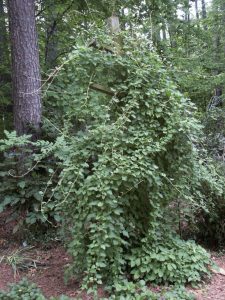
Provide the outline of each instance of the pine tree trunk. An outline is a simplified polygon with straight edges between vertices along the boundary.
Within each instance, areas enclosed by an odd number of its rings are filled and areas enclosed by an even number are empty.
[[[198,0],[195,0],[195,6],[196,18],[199,19],[199,15],[198,6]]]
[[[223,2],[222,7],[223,21],[223,26],[222,24],[223,28],[223,51],[224,49],[223,53],[224,63],[225,61],[225,2]]]
[[[54,1],[48,2],[49,6],[48,8],[47,6],[47,12],[45,20],[46,22],[46,34],[45,53],[45,63],[48,69],[49,68],[54,68],[56,64],[56,60],[58,55],[58,49],[57,30],[57,15],[55,9],[55,5]]]
[[[176,33],[176,29],[173,23],[172,22],[168,24],[168,30],[169,34],[170,46],[172,48],[176,48],[177,45],[175,37]]]
[[[5,16],[4,9],[3,0],[0,0],[0,64],[4,63],[4,62],[6,58],[6,47],[7,49],[6,40],[6,29]]]
[[[41,85],[38,46],[37,35],[35,21],[35,0],[8,0],[9,23],[10,29],[11,46],[12,66],[12,81],[14,110],[14,125],[18,135],[27,134],[32,134],[33,138],[37,137],[40,130],[41,116],[41,100],[40,91]]]
[[[184,14],[184,19],[188,24],[190,21],[190,5],[189,0],[187,2],[187,6],[185,6],[185,11],[184,9],[185,15]]]
[[[206,6],[205,0],[202,0],[202,18],[205,19],[207,17]]]
[[[222,48],[223,38],[221,35],[220,28],[220,26],[217,22],[216,24],[215,22],[213,30],[214,29],[213,33],[215,35],[213,36],[214,40],[213,47],[214,45],[214,53],[213,51],[214,59],[215,63],[217,64],[221,62],[221,52]],[[223,92],[222,87],[221,85],[217,85],[215,88],[215,90],[214,95],[218,97],[222,96]],[[216,4],[214,7],[214,11],[215,10],[217,15],[220,15],[220,12],[223,11],[223,6],[217,3]],[[219,67],[213,72],[214,74],[215,75],[219,75],[221,72],[221,68]]]

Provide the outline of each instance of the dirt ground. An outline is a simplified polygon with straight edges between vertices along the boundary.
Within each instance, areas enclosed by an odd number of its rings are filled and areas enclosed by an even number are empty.
[[[66,266],[69,263],[70,259],[65,250],[60,243],[54,242],[47,245],[45,244],[42,245],[38,244],[32,247],[25,247],[12,233],[15,223],[13,222],[6,223],[5,221],[8,217],[8,213],[1,213],[0,216],[0,289],[4,290],[7,289],[9,283],[14,283],[19,281],[25,277],[30,281],[36,283],[46,297],[55,296],[66,295],[70,297],[78,297],[84,299],[91,299],[88,295],[81,293],[80,289],[79,282],[71,282],[65,285],[64,274]],[[18,262],[17,267],[13,270],[13,259]],[[18,261],[18,257],[23,257],[24,263]],[[11,262],[7,261],[7,258],[11,260]]]
[[[85,300],[92,298],[85,293],[80,291],[80,283],[75,281],[65,285],[64,278],[64,272],[66,265],[71,261],[65,250],[60,243],[53,243],[48,247],[44,247],[41,245],[37,245],[27,251],[19,253],[19,256],[25,257],[24,269],[19,269],[17,268],[13,270],[12,266],[13,262],[6,261],[6,257],[11,258],[12,261],[13,255],[17,257],[18,249],[23,249],[23,246],[17,240],[16,243],[14,237],[12,234],[12,228],[13,224],[5,224],[5,215],[0,213],[0,290],[6,290],[9,283],[13,283],[18,281],[24,277],[33,282],[41,289],[46,297],[64,295],[75,298],[79,297]],[[221,274],[213,274],[212,278],[209,283],[204,284],[201,288],[194,291],[197,300],[225,300],[225,276]],[[225,255],[218,256],[217,254],[211,256],[219,267],[225,269]]]
[[[220,274],[213,274],[211,279],[209,283],[202,286],[202,288],[194,291],[196,295],[197,300],[225,300],[225,272],[224,275]],[[212,255],[212,258],[215,263],[223,270],[225,270],[225,255],[224,255],[217,257],[217,255]]]

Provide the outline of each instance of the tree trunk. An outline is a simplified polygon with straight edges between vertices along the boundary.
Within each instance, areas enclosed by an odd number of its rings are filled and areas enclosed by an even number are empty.
[[[6,58],[6,50],[7,46],[6,31],[5,14],[4,9],[3,0],[0,0],[0,64],[4,63],[4,62]]]
[[[222,26],[223,30],[223,35],[222,33],[223,37],[223,60],[225,63],[225,1],[222,5],[222,8],[221,8],[223,16],[223,21],[221,22],[223,22]]]
[[[37,138],[40,130],[41,116],[41,98],[40,93],[41,85],[39,60],[38,45],[35,18],[35,0],[8,0],[9,23],[10,29],[11,46],[12,66],[12,81],[14,110],[14,125],[18,135],[27,134],[32,134],[33,138]]]
[[[185,12],[185,21],[188,23],[190,23],[190,12],[189,7],[188,7]]]
[[[56,64],[56,60],[58,55],[58,49],[57,30],[57,14],[55,10],[55,5],[54,1],[51,1],[49,7],[48,6],[45,20],[46,18],[46,34],[45,53],[45,63],[47,68],[54,68]]]
[[[169,34],[170,46],[172,48],[176,48],[177,45],[175,37],[176,33],[176,29],[173,23],[172,22],[168,24],[168,30]]]
[[[199,19],[199,15],[198,6],[198,0],[195,0],[195,6],[196,18]]]
[[[207,17],[206,6],[205,0],[202,0],[202,18],[205,19]]]
[[[219,28],[220,28],[219,24],[215,23],[213,27],[214,30],[213,33],[213,54],[214,61],[217,65],[219,61],[220,63],[221,47],[221,34]],[[215,96],[220,97],[222,94],[222,87],[217,85],[215,88],[214,95]],[[213,75],[219,75],[221,72],[220,68],[216,67],[218,68],[214,70]],[[217,6],[213,8],[216,9],[216,12],[219,16],[220,11],[220,7],[218,6]]]
[[[162,28],[162,33],[163,41],[166,41],[167,40],[166,27],[166,23],[164,20]]]

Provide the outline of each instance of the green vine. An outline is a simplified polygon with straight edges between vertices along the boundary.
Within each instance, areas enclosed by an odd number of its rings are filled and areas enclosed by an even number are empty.
[[[70,57],[70,62],[48,91],[49,102],[64,110],[64,119],[56,122],[66,124],[62,142],[64,146],[54,153],[63,161],[64,168],[61,175],[60,188],[62,195],[62,204],[66,217],[67,223],[71,229],[72,240],[68,248],[74,260],[68,271],[67,276],[80,275],[84,278],[84,288],[96,286],[106,282],[112,284],[121,276],[125,276],[129,268],[129,262],[132,249],[142,247],[143,241],[155,238],[160,232],[157,228],[163,217],[164,208],[179,196],[189,203],[198,202],[197,198],[201,199],[201,194],[194,198],[195,186],[192,181],[201,175],[196,173],[198,154],[194,143],[202,128],[194,118],[195,108],[178,90],[170,79],[167,71],[159,57],[146,41],[137,37],[124,36],[123,55],[118,55],[83,46],[77,47]],[[114,96],[92,89],[93,84],[98,84],[105,90],[113,92]],[[199,267],[203,274],[207,269]],[[209,257],[202,264],[209,263]],[[184,276],[183,283],[189,279]],[[200,280],[200,275],[195,281]],[[203,251],[200,255],[205,255]]]

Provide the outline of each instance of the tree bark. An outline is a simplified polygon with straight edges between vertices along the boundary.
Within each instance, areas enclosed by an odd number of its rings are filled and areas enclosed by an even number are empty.
[[[185,12],[185,21],[188,23],[190,23],[190,11],[189,7],[188,7]]]
[[[46,33],[45,54],[45,63],[48,69],[49,68],[54,68],[56,64],[56,60],[58,55],[58,50],[57,29],[57,25],[58,27],[57,20],[57,14],[55,10],[55,5],[54,1],[51,1],[49,6],[47,7],[46,12],[46,19],[45,17],[46,25]]]
[[[205,0],[202,0],[202,18],[205,19],[207,17],[206,6]]]
[[[7,41],[6,34],[6,29],[5,14],[4,9],[3,0],[0,0],[0,64],[4,63],[4,62],[6,58]]]
[[[12,68],[12,84],[13,92],[14,114],[14,123],[15,129],[18,135],[27,134],[32,134],[33,138],[35,138],[39,135],[41,120],[41,100],[40,91],[41,87],[39,57],[37,34],[35,20],[35,0],[8,0],[9,23],[11,46]]]
[[[199,15],[198,4],[198,0],[195,0],[195,6],[196,18],[199,19]]]
[[[220,62],[221,48],[221,34],[219,29],[220,27],[216,22],[213,27],[213,55],[214,61],[217,65],[218,62]],[[214,95],[215,96],[220,97],[222,94],[222,87],[217,85],[215,88]],[[218,68],[214,70],[213,75],[219,75],[221,72],[220,68]],[[216,12],[219,16],[220,11],[220,7],[218,6],[217,6],[213,8],[216,9]]]
[[[163,41],[166,41],[167,39],[167,35],[166,31],[167,29],[166,22],[164,19],[163,23],[161,31],[162,29],[162,37]]]

